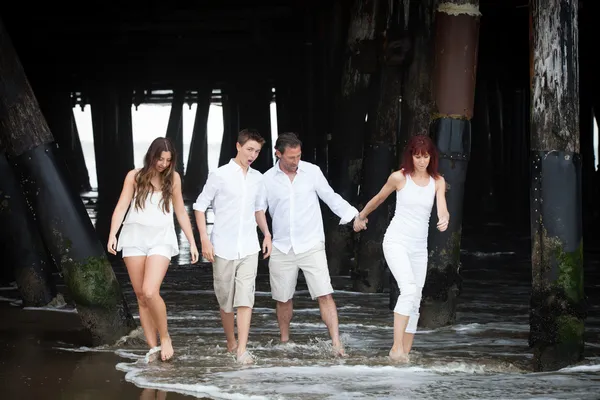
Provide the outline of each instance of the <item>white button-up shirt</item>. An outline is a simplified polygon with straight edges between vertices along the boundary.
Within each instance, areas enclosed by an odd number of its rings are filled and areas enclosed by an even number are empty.
[[[229,163],[210,173],[202,191],[193,205],[194,210],[205,212],[211,203],[214,213],[214,223],[211,235],[211,241],[216,255],[227,260],[233,260],[240,259],[260,251],[260,247],[258,239],[255,212],[267,209],[260,206],[265,203],[264,198],[263,176],[259,171],[249,168],[245,177],[241,167],[232,159]]]
[[[280,169],[279,163],[264,173],[264,186],[266,190],[266,200],[272,220],[273,240],[272,244],[280,251],[286,254],[292,249],[297,254],[306,252],[321,242],[324,243],[325,239],[322,216],[319,201],[319,197],[341,219],[340,224],[345,224],[351,221],[358,214],[358,210],[333,191],[319,167],[308,162],[300,161],[296,175],[293,181]],[[262,203],[262,209],[267,204]]]

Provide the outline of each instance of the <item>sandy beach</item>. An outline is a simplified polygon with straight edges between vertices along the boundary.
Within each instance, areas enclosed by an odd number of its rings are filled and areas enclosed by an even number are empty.
[[[13,306],[3,300],[0,304],[0,378],[3,387],[2,399],[48,399],[124,400],[139,399],[189,399],[193,397],[150,389],[139,388],[125,380],[125,374],[115,368],[116,364],[125,360],[112,350],[85,352],[65,351],[60,348],[70,348],[89,345],[89,337],[82,327],[76,313],[32,310],[26,310]]]

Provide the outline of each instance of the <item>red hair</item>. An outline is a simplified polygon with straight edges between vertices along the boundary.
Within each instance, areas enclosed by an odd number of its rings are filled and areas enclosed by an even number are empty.
[[[426,154],[430,155],[430,160],[427,169],[429,175],[434,178],[438,178],[439,176],[438,168],[439,162],[439,156],[437,148],[429,136],[425,135],[414,135],[409,140],[404,150],[402,160],[401,167],[404,171],[404,174],[412,174],[414,171],[413,155]]]

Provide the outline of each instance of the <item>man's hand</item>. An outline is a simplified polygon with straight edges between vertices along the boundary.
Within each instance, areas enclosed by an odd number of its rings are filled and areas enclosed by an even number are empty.
[[[272,239],[270,235],[264,237],[262,248],[263,252],[263,259],[265,259],[270,256],[272,249]]]
[[[213,263],[214,261],[215,254],[214,253],[214,248],[208,237],[206,237],[201,239],[202,254],[204,258],[208,260],[209,262]]]
[[[368,219],[366,218],[362,219],[359,213],[354,219],[353,227],[355,232],[358,232],[362,230],[366,230],[367,229],[367,225]]]

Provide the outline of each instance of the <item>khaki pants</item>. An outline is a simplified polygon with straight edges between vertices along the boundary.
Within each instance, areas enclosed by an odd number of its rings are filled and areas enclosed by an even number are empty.
[[[255,296],[255,282],[257,273],[258,261],[258,252],[237,260],[228,260],[215,256],[215,261],[213,264],[213,275],[214,289],[220,308],[227,313],[232,313],[236,307],[253,307]]]
[[[271,290],[273,299],[280,302],[286,302],[293,298],[297,282],[298,274],[299,270],[302,270],[312,299],[333,293],[326,256],[324,243],[320,243],[304,253],[296,254],[291,249],[288,254],[284,254],[275,247],[272,248],[272,252],[270,256],[269,269]]]

